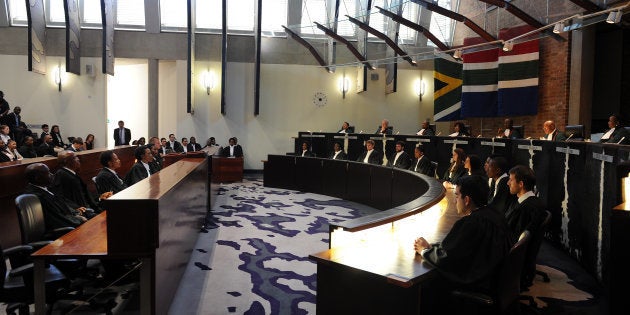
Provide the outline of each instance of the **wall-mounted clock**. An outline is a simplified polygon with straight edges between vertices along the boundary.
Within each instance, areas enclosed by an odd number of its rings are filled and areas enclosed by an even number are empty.
[[[327,104],[327,97],[325,93],[321,92],[318,92],[313,95],[313,104],[319,107],[321,107]]]

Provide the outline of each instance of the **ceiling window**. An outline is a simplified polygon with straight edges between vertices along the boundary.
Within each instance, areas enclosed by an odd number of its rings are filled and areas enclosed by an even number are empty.
[[[100,27],[102,26],[101,11],[101,7],[100,0],[82,0],[81,3],[82,7],[81,8],[81,13],[82,23],[92,26],[96,26]]]
[[[145,21],[144,0],[123,0],[121,1],[117,1],[117,6],[116,10],[117,14],[116,18],[117,20],[117,27],[125,28],[140,29],[144,29]]]
[[[196,0],[196,25],[197,29],[220,30],[222,29],[222,0]]]
[[[254,20],[255,13],[254,0],[227,0],[228,8],[227,17],[228,29],[234,31],[248,31],[253,32],[255,19]]]
[[[9,0],[8,3],[9,8],[10,22],[12,26],[27,26],[27,14],[25,2],[24,0]]]
[[[45,8],[47,23],[48,26],[65,26],[65,20],[64,5],[63,0],[45,0]]]
[[[387,34],[387,21],[384,15],[380,13],[379,9],[376,8],[376,6],[387,9],[385,8],[389,7],[385,4],[385,0],[376,0],[372,2],[371,17],[370,15],[369,25],[373,28],[382,33]],[[376,38],[371,33],[367,35],[371,38]]]
[[[273,35],[276,33],[280,33],[284,34],[284,30],[281,25],[287,25],[288,21],[287,15],[288,9],[288,0],[263,0],[262,5],[262,21],[261,25],[263,34],[268,35]]]
[[[160,13],[161,23],[162,29],[187,29],[187,3],[185,2],[169,0],[160,0]]]
[[[303,34],[314,34],[323,35],[324,33],[315,26],[314,22],[320,23],[323,25],[327,25],[327,13],[326,0],[303,0],[302,5],[301,27],[300,32]]]
[[[417,24],[419,20],[420,9],[418,4],[408,2],[403,5],[403,12],[402,16],[406,19],[411,21]],[[415,43],[415,40],[417,33],[415,30],[403,25],[400,25],[399,32],[399,41],[406,44]]]
[[[355,36],[355,25],[349,21],[346,15],[353,17],[357,17],[357,5],[356,0],[341,0],[340,3],[339,10],[338,23],[337,34],[344,36]]]
[[[452,34],[453,20],[445,16],[434,13],[431,15],[430,32],[434,35],[441,41],[447,45],[451,45],[452,39]],[[454,11],[452,4],[454,0],[439,0],[437,4],[441,7]]]

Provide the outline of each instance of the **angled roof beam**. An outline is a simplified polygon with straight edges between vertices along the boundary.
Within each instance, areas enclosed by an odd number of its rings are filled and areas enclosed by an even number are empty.
[[[460,14],[441,7],[439,5],[423,0],[412,0],[410,1],[426,8],[431,11],[463,23],[472,30],[484,39],[489,42],[498,40],[496,38],[487,32],[481,27],[466,17]]]
[[[403,50],[391,39],[386,35],[371,27],[367,24],[356,19],[350,16],[346,15],[350,22],[355,24],[362,29],[375,36],[385,41],[385,43],[393,49],[396,53],[413,66],[417,66],[417,63],[413,59],[409,57],[407,53]]]
[[[368,67],[373,70],[377,69],[369,63],[366,59],[348,40],[334,32],[334,31],[328,28],[317,22],[313,23],[328,36],[346,45],[346,46],[355,57],[358,60]]]
[[[425,28],[390,11],[384,9],[378,6],[374,6],[379,9],[381,14],[391,18],[393,20],[410,28],[422,33],[428,39],[438,47],[442,51],[450,49],[447,45],[442,42],[434,35],[430,31]]]
[[[325,68],[325,70],[331,73],[332,71],[326,64],[324,60],[319,54],[315,48],[308,42],[297,34],[285,26],[283,24],[282,26],[287,34],[288,34],[295,40],[309,50],[318,63]]]
[[[542,28],[546,25],[537,20],[533,17],[528,14],[512,4],[504,1],[505,0],[480,0],[480,1],[503,8],[529,25],[537,29]],[[552,29],[548,28],[543,31],[556,39],[562,41],[566,40],[563,37],[557,34],[553,33]]]
[[[599,6],[592,2],[588,0],[569,0],[573,3],[586,10],[587,13],[593,13],[601,10],[602,8],[599,7]]]

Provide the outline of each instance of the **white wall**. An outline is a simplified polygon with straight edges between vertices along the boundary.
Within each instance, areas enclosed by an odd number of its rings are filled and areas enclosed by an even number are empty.
[[[107,76],[107,141],[109,148],[114,146],[113,132],[118,126],[118,121],[123,120],[126,128],[131,129],[131,138],[130,143],[144,136],[147,140],[148,128],[147,114],[148,108],[148,62],[145,60],[136,60],[117,60],[115,64],[115,76]]]

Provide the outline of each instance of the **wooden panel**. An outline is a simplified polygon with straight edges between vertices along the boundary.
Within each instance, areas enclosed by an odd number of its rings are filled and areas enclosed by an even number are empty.
[[[346,161],[332,160],[324,160],[322,170],[322,179],[323,191],[322,193],[326,195],[344,199],[346,198],[347,175],[346,171],[348,163]]]
[[[70,232],[34,253],[33,256],[54,256],[54,259],[68,257],[74,257],[81,256],[85,258],[100,258],[107,255],[108,250],[107,245],[107,227],[106,210],[101,213]]]
[[[269,155],[267,161],[264,166],[264,183],[265,187],[281,188],[286,189],[295,189],[295,157],[291,156]]]
[[[216,157],[212,156],[212,182],[228,182],[243,181],[243,173],[244,161],[243,157],[232,158],[220,157]]]

